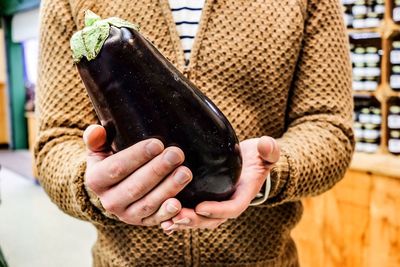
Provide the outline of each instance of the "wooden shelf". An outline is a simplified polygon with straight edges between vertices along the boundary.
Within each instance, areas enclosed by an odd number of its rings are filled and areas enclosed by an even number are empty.
[[[366,33],[373,32],[380,33],[382,32],[382,28],[381,26],[377,28],[351,28],[347,29],[347,30],[349,34],[358,33]]]
[[[0,143],[1,145],[5,145],[9,144],[8,122],[7,110],[6,107],[7,107],[6,94],[5,90],[6,90],[5,84],[3,84],[0,80]]]
[[[400,156],[396,156],[391,154],[381,152],[372,154],[362,153],[358,153],[356,152],[353,157],[350,167],[351,170],[365,172],[377,175],[380,175],[400,179]]]
[[[358,91],[353,91],[353,95],[354,97],[361,96],[375,96],[376,94],[376,92],[374,91],[368,91],[356,90]]]

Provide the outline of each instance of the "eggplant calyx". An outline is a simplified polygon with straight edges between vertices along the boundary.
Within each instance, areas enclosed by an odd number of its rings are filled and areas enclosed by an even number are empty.
[[[89,10],[85,10],[85,26],[81,31],[75,32],[71,38],[70,42],[70,46],[72,50],[74,63],[78,63],[84,56],[89,61],[95,59],[109,35],[110,30],[110,26],[130,28],[135,30],[139,30],[139,26],[124,20],[116,17],[112,17],[102,20],[101,17]]]

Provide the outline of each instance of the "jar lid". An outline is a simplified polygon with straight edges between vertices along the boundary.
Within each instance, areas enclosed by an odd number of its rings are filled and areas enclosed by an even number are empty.
[[[400,106],[395,105],[391,105],[389,109],[390,113],[394,113],[395,114],[400,113]]]

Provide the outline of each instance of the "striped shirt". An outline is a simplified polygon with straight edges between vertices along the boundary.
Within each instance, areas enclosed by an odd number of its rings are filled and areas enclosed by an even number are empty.
[[[205,0],[169,0],[169,3],[172,13],[177,29],[179,35],[181,40],[185,58],[186,65],[188,65],[192,48],[198,29],[201,16],[202,9],[204,5]]]

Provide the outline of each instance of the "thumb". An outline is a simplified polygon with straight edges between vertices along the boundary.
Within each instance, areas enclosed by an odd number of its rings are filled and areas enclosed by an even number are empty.
[[[92,152],[101,152],[104,150],[106,142],[106,131],[104,127],[100,125],[94,124],[87,127],[83,134],[83,138],[84,142],[85,143],[88,150]]]
[[[278,144],[274,138],[266,136],[264,136],[259,139],[257,146],[258,151],[262,159],[272,164],[276,163],[279,159],[280,155],[280,149]]]

